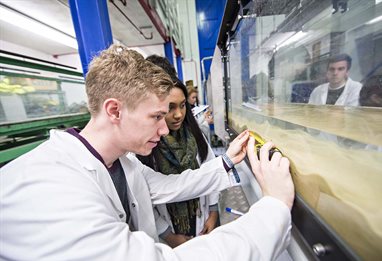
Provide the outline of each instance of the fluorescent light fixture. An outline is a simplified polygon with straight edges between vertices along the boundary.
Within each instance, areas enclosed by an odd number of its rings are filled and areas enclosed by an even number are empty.
[[[56,42],[70,47],[78,50],[78,45],[76,39],[61,32],[36,21],[11,10],[0,5],[0,19],[6,22],[43,37]]]
[[[281,43],[281,44],[276,47],[277,50],[282,47],[285,46],[289,45],[298,41],[305,37],[305,36],[309,33],[300,31],[296,33],[289,38],[282,42]]]
[[[294,32],[290,32],[282,33],[278,32],[273,34],[262,44],[261,48],[263,49],[264,48],[273,50],[276,48],[293,35],[294,35]]]
[[[379,16],[375,18],[365,23],[368,25],[369,25],[382,21],[382,16]]]

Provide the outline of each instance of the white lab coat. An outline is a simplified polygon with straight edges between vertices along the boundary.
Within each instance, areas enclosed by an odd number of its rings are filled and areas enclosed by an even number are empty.
[[[196,217],[196,235],[199,235],[203,228],[205,223],[209,216],[209,206],[217,204],[219,199],[219,192],[215,192],[208,195],[199,198],[199,202],[201,210],[201,215]],[[159,235],[166,231],[169,225],[174,233],[173,225],[171,219],[171,218],[167,210],[166,204],[162,204],[156,206],[159,216],[156,217],[156,222],[158,233]],[[205,162],[206,162],[215,158],[214,153],[211,148],[207,143],[208,147],[208,153]],[[196,159],[197,159],[199,165],[201,164],[200,159],[198,154]]]
[[[211,135],[209,123],[207,121],[204,114],[209,106],[207,105],[202,105],[200,106],[195,106],[192,110],[197,123],[200,129],[207,139],[209,143],[210,141]]]
[[[210,142],[210,139],[211,133],[209,124],[206,119],[203,113],[201,113],[195,116],[195,117],[199,127],[202,132],[207,138],[208,142]]]
[[[348,78],[346,82],[344,90],[336,102],[335,105],[349,106],[358,106],[359,104],[359,94],[362,87],[362,84],[358,82],[354,81],[350,78]],[[326,103],[328,93],[329,83],[325,83],[325,84],[320,85],[313,90],[310,96],[309,100],[309,104],[320,105],[325,105]]]
[[[0,260],[192,260],[191,256],[203,253],[204,257],[197,260],[208,260],[218,257],[219,260],[247,260],[255,256],[265,260],[270,260],[284,248],[290,233],[290,214],[286,205],[273,198],[264,199],[252,208],[251,213],[210,236],[215,239],[207,241],[204,239],[184,244],[181,248],[173,250],[166,245],[153,242],[156,234],[152,205],[191,198],[226,188],[230,183],[220,157],[205,164],[198,170],[185,172],[181,175],[161,175],[144,166],[132,154],[120,158],[122,166],[127,176],[129,197],[133,222],[136,228],[144,232],[131,232],[125,221],[125,213],[109,174],[101,162],[93,156],[79,140],[70,134],[60,131],[51,131],[50,139],[32,151],[20,157],[2,168],[0,175]],[[223,249],[226,255],[219,259]],[[235,259],[237,255],[244,258]]]

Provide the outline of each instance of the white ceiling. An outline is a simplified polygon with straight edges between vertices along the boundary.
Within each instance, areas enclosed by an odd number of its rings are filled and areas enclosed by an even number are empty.
[[[152,39],[145,39],[141,34],[120,12],[109,0],[108,7],[113,36],[114,40],[117,40],[130,47],[136,47],[160,44],[164,44],[164,40],[159,33],[141,5],[137,0],[126,0],[127,4],[125,7],[120,0],[113,0],[124,13],[143,33],[147,38],[152,35]],[[4,4],[14,9],[74,37],[75,37],[69,6],[67,0],[0,0],[0,3]],[[76,50],[39,36],[3,21],[0,21],[0,40],[23,46],[49,54],[53,55],[71,53],[76,52]]]

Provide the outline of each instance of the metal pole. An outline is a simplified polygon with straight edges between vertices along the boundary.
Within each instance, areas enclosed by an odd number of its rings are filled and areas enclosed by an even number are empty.
[[[100,51],[108,48],[113,42],[109,17],[106,0],[95,0],[91,1],[75,0],[69,0],[69,4],[79,49],[80,56],[84,75],[85,77],[88,70],[88,65],[94,56],[98,55]]]

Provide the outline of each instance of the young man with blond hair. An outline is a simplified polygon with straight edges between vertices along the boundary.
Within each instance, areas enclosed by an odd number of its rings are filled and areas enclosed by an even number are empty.
[[[52,130],[48,141],[3,167],[0,176],[0,260],[204,260],[216,259],[223,260],[273,260],[286,247],[290,234],[291,221],[290,212],[294,196],[293,185],[289,171],[289,161],[277,152],[269,162],[268,154],[272,144],[268,143],[262,148],[259,162],[254,150],[254,142],[246,130],[232,142],[226,153],[225,158],[219,157],[201,165],[199,169],[185,171],[178,175],[162,175],[141,164],[133,153],[148,155],[157,144],[161,136],[169,133],[164,117],[169,110],[168,94],[173,86],[171,79],[158,67],[144,60],[142,56],[119,45],[113,45],[92,60],[86,79],[86,87],[91,118],[84,130],[69,129],[65,131]],[[246,148],[253,169],[264,193],[264,198],[252,206],[247,214],[226,226],[218,228],[206,236],[196,238],[174,249],[158,242],[152,205],[185,200],[225,189],[232,184],[227,171],[246,156]]]

